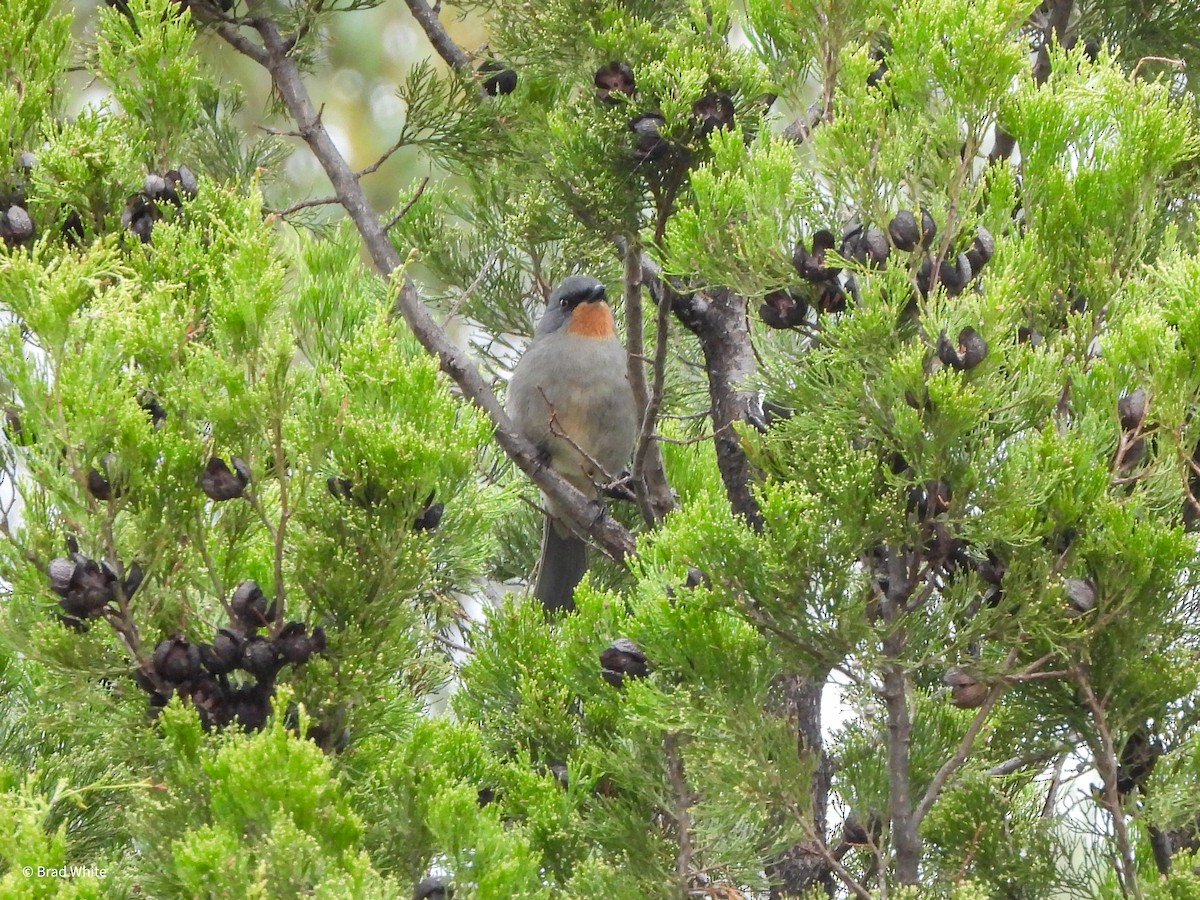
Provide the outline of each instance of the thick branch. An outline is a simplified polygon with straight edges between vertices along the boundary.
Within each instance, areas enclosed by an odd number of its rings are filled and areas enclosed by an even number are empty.
[[[423,0],[405,0],[407,6],[440,57],[453,68],[462,71],[470,71],[471,59],[449,36],[435,11]]]
[[[910,764],[912,725],[909,708],[909,694],[907,674],[899,661],[886,664],[883,680],[883,690],[887,711],[887,753],[889,813],[895,857],[895,870],[898,883],[914,885],[919,884],[919,864],[921,852],[921,842],[911,796],[911,779]],[[885,643],[885,648],[890,655],[898,648],[888,646],[893,638]]]
[[[679,751],[679,735],[674,732],[668,732],[664,739],[664,751],[666,756],[668,778],[674,797],[676,826],[678,833],[679,848],[676,863],[676,872],[681,891],[687,892],[691,878],[693,852],[691,842],[691,825],[689,809],[691,805],[691,798],[686,781],[682,758]]]
[[[636,408],[645,414],[648,410],[649,397],[644,364],[644,324],[642,300],[642,285],[641,250],[636,240],[632,239],[624,241],[623,301],[626,329],[627,370]],[[633,486],[643,518],[649,526],[655,524],[655,516],[650,505],[645,481],[640,471],[644,463],[644,443],[648,441],[645,415],[641,431],[638,438],[632,466]],[[651,419],[651,434],[654,425]]]
[[[401,270],[402,259],[387,237],[385,228],[367,201],[359,181],[322,124],[308,94],[295,61],[288,54],[289,45],[272,19],[258,18],[253,23],[264,41],[259,54],[247,53],[265,65],[282,100],[297,125],[299,133],[326,171],[337,197],[358,230],[377,269],[386,276],[396,276],[398,288],[397,309],[421,344],[438,359],[442,370],[458,385],[464,396],[486,413],[495,427],[496,440],[509,457],[570,517],[614,559],[620,559],[634,550],[631,533],[608,515],[602,503],[583,495],[542,461],[535,447],[518,434],[492,390],[466,352],[453,343],[433,319],[412,282]],[[235,48],[242,49],[247,42],[241,34],[218,30]]]
[[[751,488],[752,470],[733,425],[743,421],[762,421],[760,403],[756,394],[741,387],[756,370],[756,361],[750,341],[746,313],[746,299],[722,287],[688,296],[676,294],[667,281],[662,280],[663,288],[673,294],[673,308],[680,321],[699,338],[708,375],[714,438],[718,466],[732,509],[756,529],[763,528],[762,515]]]
[[[647,279],[643,253],[630,241],[625,248],[627,294],[631,285],[636,285],[638,321],[642,321],[641,286],[646,284],[657,308],[655,351],[653,361],[653,383],[647,391],[643,367],[643,344],[639,334],[637,355],[630,344],[630,368],[637,367],[641,383],[643,418],[635,450],[632,469],[636,484],[644,486],[645,498],[642,509],[649,525],[654,524],[676,507],[674,496],[668,481],[656,432],[664,392],[671,306],[670,300],[664,293],[660,280],[656,278]]]

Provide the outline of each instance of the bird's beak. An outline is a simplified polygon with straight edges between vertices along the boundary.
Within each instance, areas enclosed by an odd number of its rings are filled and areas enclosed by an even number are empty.
[[[603,284],[597,284],[588,299],[591,302],[606,299],[606,290]]]

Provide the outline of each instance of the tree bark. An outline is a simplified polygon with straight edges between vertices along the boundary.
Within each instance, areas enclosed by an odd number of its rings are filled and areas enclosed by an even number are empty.
[[[747,301],[727,288],[717,288],[707,292],[688,295],[677,294],[673,299],[673,307],[678,319],[699,338],[704,357],[712,404],[711,413],[718,467],[733,511],[742,517],[757,530],[763,527],[762,515],[751,488],[753,472],[734,428],[735,423],[744,421],[759,425],[763,419],[760,402],[757,393],[744,389],[744,383],[756,370],[757,364],[750,341],[746,316]]]

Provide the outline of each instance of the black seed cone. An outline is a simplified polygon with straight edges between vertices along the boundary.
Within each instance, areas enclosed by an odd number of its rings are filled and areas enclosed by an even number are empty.
[[[49,563],[48,568],[51,589],[56,593],[64,597],[68,594],[71,588],[71,584],[76,568],[76,564],[73,560],[65,558],[56,558]]]
[[[0,223],[0,235],[7,241],[14,244],[23,242],[33,237],[34,233],[34,224],[27,211],[22,206],[14,205],[9,207],[4,217],[4,221]]]
[[[517,72],[498,61],[486,61],[476,71],[481,75],[487,75],[482,84],[485,92],[492,96],[511,94],[515,90],[518,78]]]
[[[135,560],[128,568],[123,586],[124,594],[126,599],[131,599],[142,583],[144,579],[144,574],[140,565]]]
[[[995,246],[994,238],[988,230],[981,225],[977,231],[976,237],[969,252],[975,254],[972,258],[972,265],[974,270],[977,274],[981,267],[990,261],[994,254]]]
[[[799,274],[807,281],[814,283],[828,282],[837,277],[841,271],[840,267],[826,265],[826,253],[835,247],[836,242],[832,232],[823,229],[814,233],[811,244],[811,249],[802,241],[797,244],[793,253],[793,264]]]
[[[636,85],[633,70],[626,64],[619,61],[613,61],[608,64],[597,69],[594,75],[594,83],[597,89],[597,98],[606,103],[617,104],[625,97],[632,97],[636,91]]]
[[[215,678],[202,676],[192,687],[191,700],[198,713],[203,727],[207,730],[225,727],[233,721],[235,712],[230,700],[227,681],[223,684]]]
[[[273,679],[279,668],[279,659],[274,643],[265,638],[256,635],[248,638],[243,644],[239,666],[245,671],[261,680],[268,680]]]
[[[200,674],[200,652],[198,647],[178,635],[160,642],[155,649],[153,656],[153,662],[157,675],[165,681],[175,684],[183,684],[192,680]]]
[[[216,633],[212,644],[200,644],[199,649],[202,663],[209,672],[215,675],[227,674],[237,668],[241,658],[242,642],[241,637],[231,630],[222,628]]]
[[[151,395],[147,395],[141,399],[139,403],[140,407],[149,414],[152,424],[156,430],[160,428],[167,418],[167,412],[162,406],[157,398]]]
[[[697,135],[704,137],[717,129],[730,127],[733,123],[735,113],[735,109],[733,101],[729,94],[722,92],[715,92],[704,95],[693,104],[692,112],[696,122]]]
[[[653,112],[644,112],[630,120],[628,127],[636,137],[633,154],[635,158],[644,161],[654,161],[662,158],[670,151],[670,144],[663,135],[665,128],[665,119],[661,114]]]
[[[156,200],[165,195],[168,186],[167,181],[164,177],[155,173],[150,173],[145,177],[143,185],[143,193],[147,195],[151,200]]]
[[[897,249],[903,252],[913,252],[920,241],[920,231],[915,216],[909,210],[902,210],[892,219],[888,226],[888,233],[892,243]]]
[[[75,552],[72,559],[60,558],[51,561],[47,568],[52,590],[60,596],[59,605],[68,615],[84,619],[99,616],[107,604],[116,597],[117,578],[106,563],[99,563]]]
[[[649,671],[645,655],[639,647],[627,638],[619,638],[601,653],[599,658],[602,666],[602,677],[611,684],[619,687],[623,682],[625,677],[638,678],[646,676]]]
[[[414,521],[413,531],[433,531],[440,525],[444,512],[444,502],[434,502],[435,492],[431,491],[426,498],[421,512]]]
[[[415,888],[413,900],[450,900],[453,896],[453,889],[447,880],[440,876],[431,876],[422,880]]]
[[[1121,428],[1126,431],[1134,431],[1142,425],[1147,411],[1147,395],[1145,389],[1140,387],[1134,391],[1120,398],[1118,402],[1118,414]]]
[[[959,331],[957,345],[951,343],[944,330],[940,335],[937,344],[937,356],[945,364],[957,370],[964,371],[972,369],[979,365],[987,356],[988,348],[986,341],[972,328],[968,326]]]
[[[883,267],[890,253],[887,235],[879,229],[872,226],[852,225],[845,231],[839,251],[843,257],[853,260],[861,264],[868,264],[874,267]]]
[[[1120,754],[1117,775],[1117,791],[1123,795],[1144,787],[1145,783],[1163,752],[1163,745],[1157,740],[1152,740],[1145,727],[1139,727],[1132,732],[1123,746]]]
[[[974,274],[967,254],[961,252],[955,256],[944,260],[939,268],[938,279],[950,297],[958,296],[972,279]]]
[[[921,237],[920,242],[922,247],[927,250],[932,244],[933,240],[937,233],[938,227],[936,222],[928,211],[923,206],[920,210],[921,216]]]
[[[118,497],[122,494],[121,485],[112,483],[110,471],[116,460],[115,454],[109,453],[104,455],[99,462],[100,468],[92,468],[88,471],[86,479],[88,491],[98,500],[107,501]]]
[[[231,458],[234,468],[232,472],[228,466],[220,457],[211,457],[207,463],[205,473],[199,477],[200,486],[206,495],[214,501],[221,502],[241,497],[250,480],[250,473],[244,462],[236,457]]]
[[[780,329],[794,327],[806,323],[808,315],[808,306],[805,300],[795,292],[785,289],[779,289],[764,296],[759,312],[761,319],[770,327]]]
[[[247,731],[256,731],[261,729],[265,724],[271,712],[269,690],[257,685],[236,689],[230,699],[233,715],[237,722]]]
[[[318,626],[311,635],[307,634],[307,626],[300,622],[289,622],[284,626],[275,642],[278,653],[284,661],[294,664],[302,664],[308,661],[313,653],[321,652],[325,647],[325,637],[323,629]]]
[[[269,620],[266,599],[258,583],[252,579],[240,582],[231,599],[230,604],[236,622],[230,623],[244,633],[252,632],[268,624]]]
[[[178,169],[178,187],[188,199],[194,199],[198,191],[198,179],[194,172],[186,165],[181,164]]]
[[[1064,581],[1064,591],[1069,604],[1068,616],[1073,617],[1085,614],[1095,608],[1096,602],[1096,586],[1090,579],[1074,578],[1069,578]]]
[[[939,479],[932,479],[912,488],[908,496],[907,510],[910,514],[915,512],[920,520],[930,520],[942,515],[949,510],[952,499],[952,491],[950,486],[946,481]]]

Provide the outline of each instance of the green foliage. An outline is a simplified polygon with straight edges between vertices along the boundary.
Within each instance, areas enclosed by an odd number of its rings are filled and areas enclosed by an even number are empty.
[[[706,285],[728,285],[749,296],[759,296],[795,277],[788,248],[800,230],[797,219],[818,203],[816,184],[801,179],[794,152],[784,141],[764,137],[748,147],[741,131],[720,131],[712,139],[713,161],[696,171],[691,180],[693,203],[672,218],[667,233],[668,255],[665,268],[673,274],[690,274]]]
[[[207,78],[201,71],[200,59],[192,50],[194,33],[187,13],[171,0],[130,0],[122,11],[108,6],[101,11],[101,29],[97,43],[97,68],[124,113],[145,129],[152,157],[146,161],[153,165],[168,162],[170,153],[194,126],[199,114],[199,94],[207,84]]]
[[[8,826],[0,837],[0,892],[17,900],[40,900],[47,897],[56,900],[90,900],[104,896],[102,890],[103,868],[60,875],[60,871],[68,869],[66,823],[50,826],[50,809],[61,801],[58,790],[50,798],[31,789],[8,770],[0,770],[0,812]]]
[[[231,733],[215,738],[204,735],[194,714],[173,705],[161,716],[165,756],[174,758],[159,792],[148,796],[135,812],[145,830],[146,842],[129,862],[128,876],[156,896],[231,897],[396,897],[398,886],[377,874],[359,845],[364,826],[340,786],[331,761],[312,742],[296,736],[278,719],[264,731],[248,736]],[[301,713],[301,729],[308,724]]]
[[[51,14],[54,0],[17,0],[0,9],[0,60],[7,73],[0,92],[0,173],[12,173],[21,153],[35,146],[35,139],[44,119],[60,110],[61,93],[56,90],[56,82],[64,69],[71,26],[71,16]]]
[[[1079,52],[1053,54],[1051,76],[1043,87],[1027,82],[1004,105],[1002,119],[1005,128],[1017,138],[1026,159],[1022,191],[1027,200],[1036,254],[1042,261],[1038,271],[1044,278],[1076,284],[1081,290],[1107,294],[1147,256],[1154,256],[1158,221],[1164,201],[1159,185],[1182,162],[1200,155],[1194,113],[1160,84],[1129,81],[1114,65],[1089,65]]]

